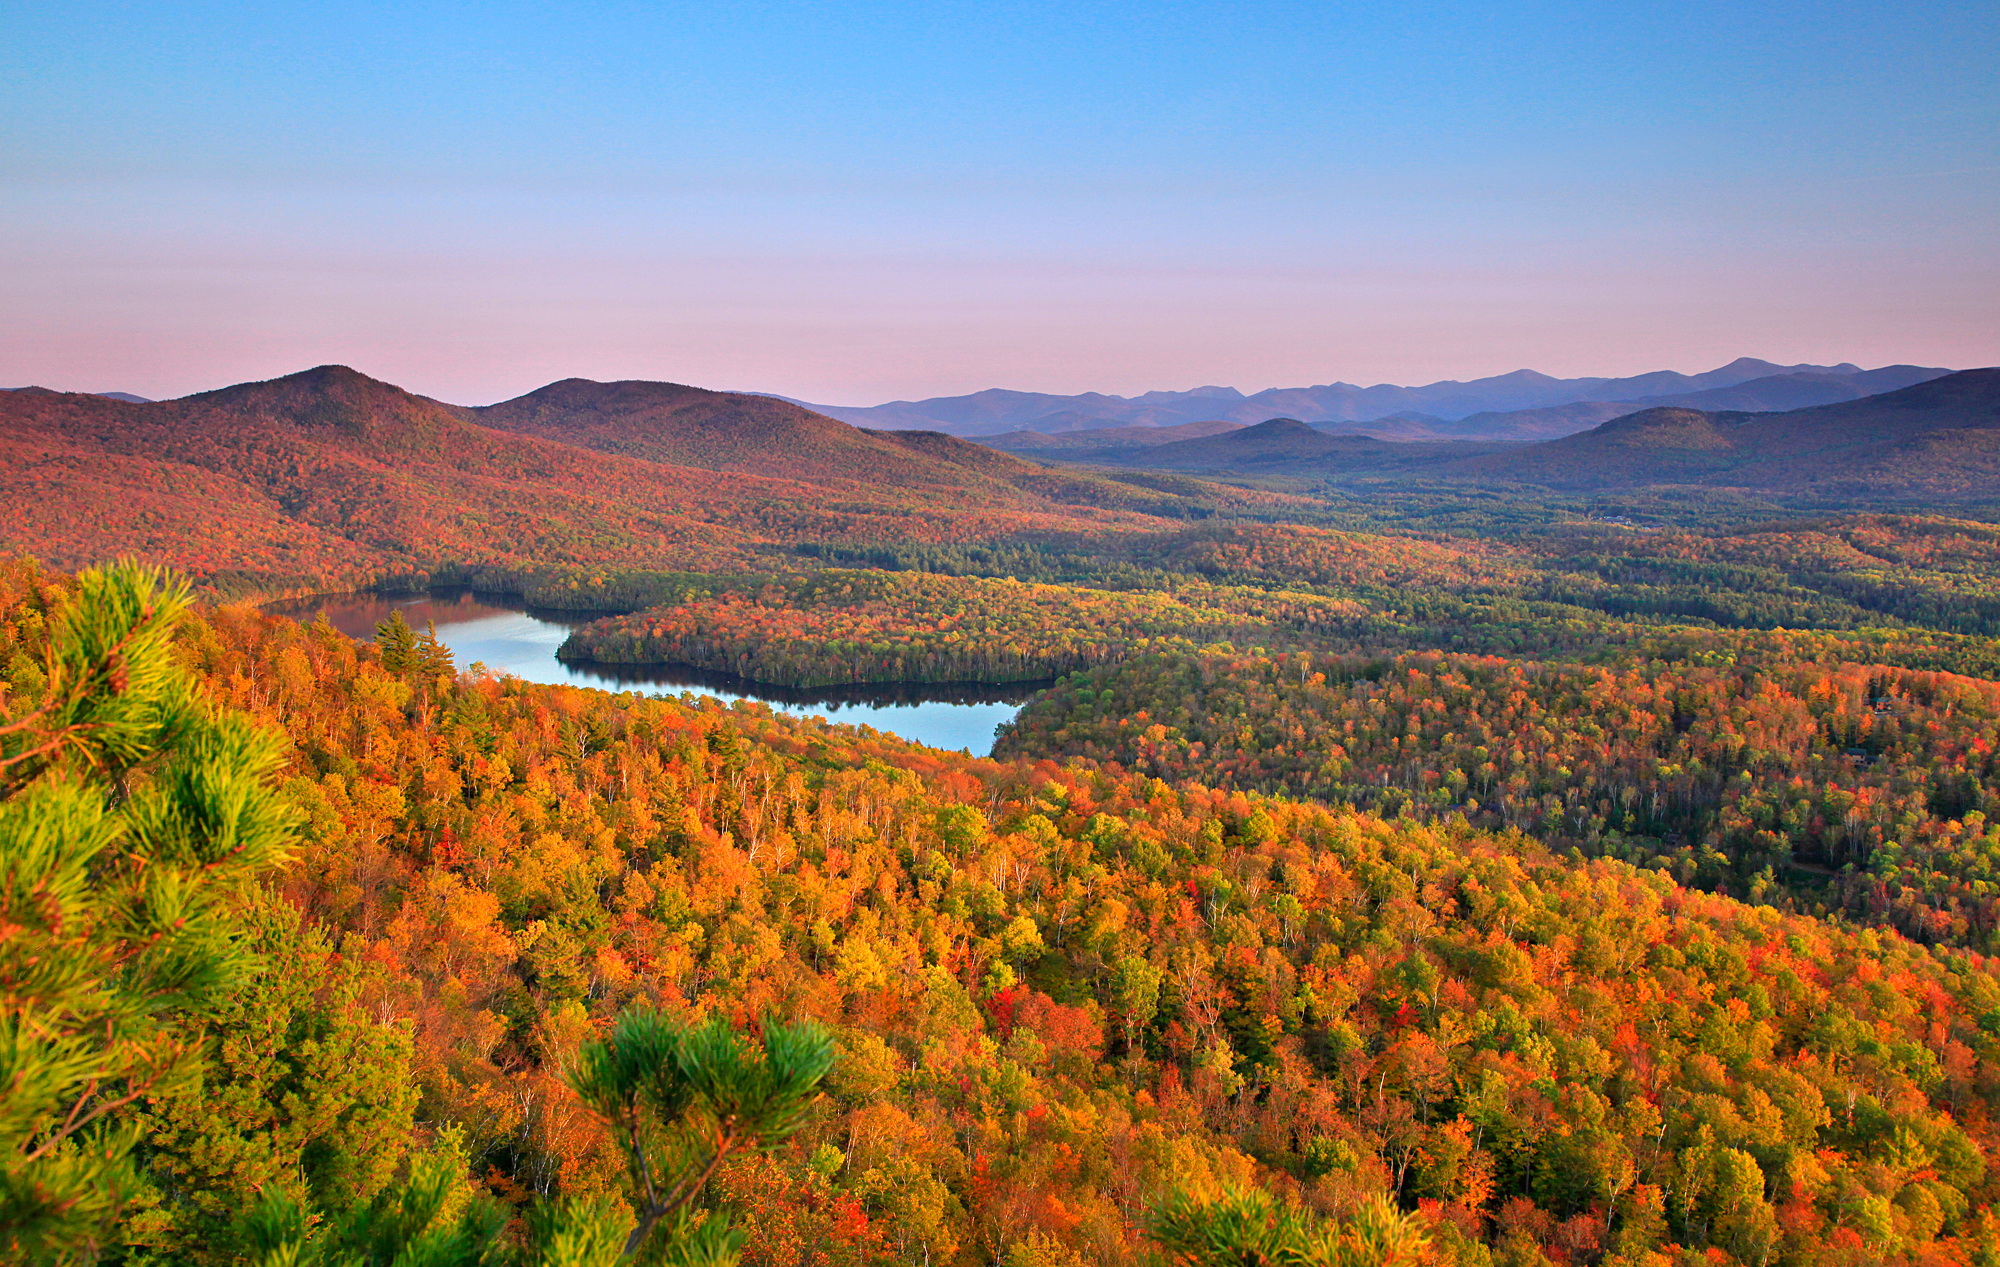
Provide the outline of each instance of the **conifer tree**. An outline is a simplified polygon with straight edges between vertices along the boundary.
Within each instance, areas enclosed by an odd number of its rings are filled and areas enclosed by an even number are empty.
[[[1200,1201],[1184,1193],[1174,1193],[1148,1213],[1147,1232],[1168,1252],[1171,1262],[1189,1267],[1414,1267],[1426,1259],[1430,1241],[1415,1221],[1379,1195],[1364,1203],[1350,1221],[1326,1221],[1282,1204],[1260,1189],[1226,1193],[1213,1201]]]
[[[376,643],[382,667],[389,672],[401,674],[419,666],[419,653],[417,637],[400,610],[396,610],[385,620],[376,625]]]
[[[622,1249],[627,1256],[650,1250],[666,1261],[724,1267],[739,1260],[744,1235],[718,1213],[698,1214],[695,1200],[721,1164],[733,1154],[773,1149],[798,1130],[836,1056],[831,1036],[816,1023],[764,1024],[759,1042],[748,1043],[720,1017],[690,1026],[651,1009],[632,1009],[620,1017],[608,1038],[585,1045],[572,1083],[585,1101],[608,1121],[628,1163],[628,1198],[639,1216]]]
[[[567,1200],[537,1208],[529,1218],[525,1244],[509,1243],[504,1210],[465,1181],[469,1163],[454,1131],[413,1161],[409,1176],[368,1201],[314,1215],[306,1204],[276,1193],[239,1224],[235,1238],[253,1267],[606,1267],[639,1261],[690,1267],[733,1267],[741,1258],[744,1236],[721,1212],[702,1210],[698,1199],[723,1162],[733,1155],[774,1149],[800,1127],[835,1056],[831,1036],[810,1021],[791,1026],[766,1023],[758,1040],[748,1042],[720,1018],[690,1026],[649,1008],[622,1013],[607,1038],[584,1045],[572,1083],[588,1105],[607,1119],[628,1165],[626,1201],[632,1213],[607,1200]]]
[[[456,672],[454,657],[449,648],[439,639],[434,622],[427,622],[426,630],[417,637],[410,658],[410,666],[429,679],[448,678]]]
[[[329,937],[269,891],[257,894],[239,915],[242,939],[262,956],[265,969],[238,991],[204,1032],[201,1073],[177,1093],[151,1096],[139,1120],[148,1134],[136,1155],[148,1184],[123,1228],[128,1245],[147,1245],[191,1266],[232,1261],[221,1232],[266,1194],[286,1193],[324,1208],[364,1205],[386,1186],[409,1150],[419,1089],[411,1064],[412,1036],[404,1023],[384,1022],[358,1004],[365,988],[383,977],[379,966],[360,954],[337,954]]]
[[[137,1181],[131,1156],[140,1132],[128,1108],[186,1082],[200,1056],[190,1028],[222,1007],[256,962],[232,935],[229,901],[281,856],[289,838],[287,813],[267,782],[281,751],[277,737],[203,703],[172,659],[170,641],[188,603],[185,589],[156,569],[127,563],[83,573],[49,640],[40,707],[17,713],[0,711],[0,1087],[0,1244],[8,1261],[90,1261],[104,1244]]]

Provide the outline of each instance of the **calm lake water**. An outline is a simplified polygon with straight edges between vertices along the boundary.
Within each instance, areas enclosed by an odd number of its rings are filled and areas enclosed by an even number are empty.
[[[801,690],[768,686],[721,674],[659,666],[618,666],[568,663],[555,659],[556,648],[588,617],[527,607],[503,597],[458,593],[394,599],[369,594],[326,596],[268,604],[267,610],[308,623],[323,611],[333,626],[357,640],[373,642],[376,624],[398,609],[419,632],[430,621],[462,669],[481,662],[490,670],[537,682],[666,695],[694,694],[726,701],[757,699],[784,713],[868,726],[934,747],[990,755],[996,727],[1012,718],[1044,683],[1012,684],[1003,687],[914,685]]]

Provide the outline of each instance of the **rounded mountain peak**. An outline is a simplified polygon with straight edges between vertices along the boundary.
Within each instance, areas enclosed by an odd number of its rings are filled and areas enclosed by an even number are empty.
[[[1700,410],[1682,407],[1663,406],[1643,410],[1607,421],[1592,431],[1583,434],[1625,445],[1691,449],[1731,447],[1731,442],[1719,431],[1710,415]]]
[[[390,450],[433,449],[462,426],[448,407],[342,365],[324,365],[275,379],[245,383],[184,397],[173,403],[193,409],[195,415],[224,415],[252,420],[260,424],[283,424],[315,432],[344,434],[368,447]]]
[[[554,382],[518,397],[484,408],[498,410],[513,406],[525,409],[545,407],[634,409],[655,407],[721,395],[709,390],[671,382],[647,380],[622,380],[602,381],[573,377]]]

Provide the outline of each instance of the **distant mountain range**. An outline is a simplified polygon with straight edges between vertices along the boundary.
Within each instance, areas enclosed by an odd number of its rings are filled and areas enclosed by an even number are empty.
[[[1482,412],[1455,421],[1407,412],[1364,424],[1316,423],[1324,430],[1374,435],[1384,439],[1423,440],[1469,439],[1527,441],[1549,439],[1575,433],[1643,407],[1683,407],[1714,411],[1775,412],[1854,400],[1940,378],[1951,371],[1934,368],[1901,365],[1851,373],[1799,372],[1767,376],[1724,387],[1627,399],[1588,400],[1530,409]]]
[[[858,407],[815,404],[766,393],[709,393],[782,401],[858,427],[887,431],[932,430],[980,440],[1013,453],[1055,453],[1075,446],[1037,442],[1034,438],[1125,428],[1168,431],[1198,423],[1215,431],[1286,416],[1334,433],[1363,434],[1394,440],[1541,440],[1571,434],[1646,406],[1682,406],[1708,410],[1773,411],[1836,403],[1909,386],[1951,372],[1944,368],[1898,365],[1865,371],[1853,364],[1783,366],[1752,358],[1741,358],[1715,370],[1692,375],[1663,371],[1628,377],[1559,379],[1528,370],[1466,382],[1444,381],[1418,387],[1329,385],[1269,389],[1248,395],[1229,387],[1207,386],[1185,391],[1153,391],[1131,398],[1095,393],[1068,396],[993,389],[967,395]],[[473,421],[526,417],[565,387],[559,382],[513,401],[470,411]],[[130,403],[152,403],[129,392],[93,394]],[[630,381],[616,386],[630,392],[671,385]],[[1154,438],[1134,434],[1131,443],[1152,445]],[[538,435],[532,423],[517,428]]]
[[[1780,412],[1646,405],[1571,436],[1531,443],[1333,434],[1293,417],[1065,432],[1038,463],[937,431],[865,430],[770,397],[659,383],[564,380],[495,406],[465,407],[433,401],[336,365],[153,404],[28,388],[0,394],[0,552],[28,552],[65,568],[135,551],[233,590],[343,587],[430,568],[442,560],[752,570],[807,548],[980,541],[1027,534],[1047,539],[1158,529],[1188,516],[1292,504],[1286,492],[1221,488],[1186,476],[1283,477],[1348,488],[1621,491],[1697,486],[1801,505],[2000,503],[2000,368],[1955,373],[1873,396]],[[1076,462],[1128,470],[1115,475],[1077,469]],[[1438,415],[1403,421],[1435,429]]]
[[[2000,368],[1952,373],[1886,393],[1786,411],[1757,412],[1656,405],[1625,413],[1579,433],[1531,444],[1465,440],[1392,441],[1373,436],[1334,435],[1290,417],[1151,445],[1132,442],[1130,428],[1077,433],[1034,453],[1047,460],[1217,475],[1298,477],[1333,483],[1410,480],[1498,489],[1525,485],[1572,491],[1626,492],[1664,486],[1699,486],[1747,491],[1795,502],[1932,500],[1962,502],[2000,500]],[[1003,439],[1022,447],[1020,433]]]
[[[1853,400],[1935,379],[1949,372],[1905,365],[1848,374],[1800,373],[1770,376],[1726,387],[1615,402],[1589,401],[1513,411],[1488,411],[1456,421],[1408,410],[1368,423],[1315,422],[1309,425],[1322,432],[1404,442],[1533,442],[1574,434],[1645,407],[1679,407],[1721,411],[1771,412]],[[1029,429],[976,437],[979,443],[1023,456],[1040,459],[1125,465],[1127,456],[1149,465],[1161,456],[1144,452],[1168,442],[1222,434],[1249,425],[1219,420],[1166,427],[1133,426],[1047,433]],[[1295,419],[1269,420],[1305,424]]]
[[[968,395],[855,407],[791,402],[855,425],[879,429],[921,429],[982,438],[1023,430],[1052,435],[1117,427],[1168,427],[1215,420],[1253,425],[1281,415],[1331,430],[1346,430],[1402,439],[1486,438],[1539,439],[1588,427],[1630,409],[1632,404],[1692,403],[1699,408],[1791,408],[1857,398],[1950,373],[1944,368],[1893,366],[1866,372],[1855,364],[1783,366],[1753,358],[1741,358],[1715,370],[1693,375],[1662,371],[1624,378],[1557,378],[1527,370],[1465,382],[1445,381],[1417,387],[1336,383],[1302,388],[1272,388],[1246,396],[1235,388],[1207,386],[1179,392],[1154,391],[1130,398],[1093,392],[1070,396],[992,389]],[[1688,401],[1697,394],[1734,390],[1742,394],[1733,401]],[[1603,410],[1622,401],[1628,407],[1607,413]]]
[[[1500,481],[1572,489],[1622,489],[1666,485],[1699,485],[1758,491],[1792,499],[1894,499],[1987,500],[2000,498],[2000,367],[1957,373],[1865,399],[1773,413],[1653,407],[1613,419],[1585,432],[1540,444],[1457,458],[1438,465],[1436,476],[1486,486]]]

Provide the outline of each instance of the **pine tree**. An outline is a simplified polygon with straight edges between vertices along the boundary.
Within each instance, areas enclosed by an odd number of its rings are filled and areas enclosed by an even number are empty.
[[[449,678],[457,673],[452,652],[438,637],[434,622],[427,622],[426,630],[417,637],[410,658],[410,666],[427,679]]]
[[[0,711],[0,1087],[0,1242],[9,1261],[89,1261],[113,1236],[113,1224],[137,1183],[131,1154],[140,1134],[129,1107],[185,1084],[200,1059],[193,1027],[217,1012],[256,965],[233,936],[230,901],[281,856],[289,838],[287,813],[267,782],[281,751],[277,737],[204,704],[173,660],[170,639],[187,606],[187,592],[156,569],[128,563],[83,573],[49,640],[42,707],[17,717]]]
[[[417,637],[400,610],[395,610],[389,618],[376,625],[376,643],[382,667],[389,672],[401,674],[419,666]]]
[[[720,1165],[733,1154],[773,1149],[798,1129],[836,1055],[830,1034],[814,1023],[764,1025],[759,1043],[747,1043],[720,1016],[690,1027],[656,1011],[640,1009],[622,1014],[608,1038],[585,1045],[571,1082],[588,1105],[608,1120],[628,1163],[628,1198],[639,1216],[622,1249],[627,1256],[649,1249],[675,1262],[733,1264],[741,1255],[742,1235],[719,1213],[698,1214],[695,1200]]]
[[[1189,1267],[1413,1267],[1426,1259],[1430,1241],[1417,1222],[1380,1195],[1367,1200],[1348,1221],[1324,1221],[1300,1209],[1285,1206],[1261,1190],[1229,1192],[1212,1201],[1200,1201],[1176,1192],[1150,1211],[1145,1224],[1150,1237],[1168,1251],[1169,1261]]]
[[[699,1199],[723,1162],[733,1155],[772,1150],[797,1131],[835,1057],[831,1037],[817,1024],[765,1025],[758,1041],[747,1041],[719,1018],[692,1027],[647,1008],[622,1013],[607,1038],[584,1045],[572,1083],[587,1104],[608,1120],[628,1165],[627,1209],[609,1200],[566,1200],[539,1207],[529,1215],[525,1243],[514,1245],[505,1234],[506,1212],[465,1180],[469,1163],[454,1132],[414,1160],[409,1177],[366,1203],[333,1208],[316,1216],[305,1203],[278,1192],[239,1222],[232,1238],[253,1267],[610,1267],[625,1261],[647,1261],[693,1267],[736,1267],[745,1238],[721,1212],[702,1210]]]

